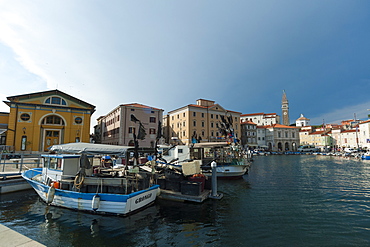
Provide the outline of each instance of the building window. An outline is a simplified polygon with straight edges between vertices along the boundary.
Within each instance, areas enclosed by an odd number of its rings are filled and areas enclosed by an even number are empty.
[[[204,118],[204,113],[201,113],[201,117]]]
[[[213,119],[213,114],[211,114],[211,119]]]
[[[21,151],[25,151],[26,150],[27,136],[22,136],[21,143]]]
[[[193,120],[193,127],[196,127],[196,120]]]
[[[203,120],[202,122],[202,127],[204,127],[205,126],[205,122]]]
[[[59,125],[64,125],[64,123],[63,119],[58,116],[54,115],[50,115],[52,116],[48,116],[43,119],[42,124],[46,124]]]
[[[156,129],[152,128],[149,129],[149,134],[156,134]]]
[[[22,121],[28,121],[30,119],[30,115],[27,113],[22,113],[20,117]]]
[[[50,97],[46,99],[45,104],[61,105],[67,105],[65,100],[59,97]]]
[[[130,134],[136,133],[135,132],[135,127],[129,127],[128,132]]]
[[[150,123],[156,123],[156,118],[154,117],[150,117]]]
[[[193,112],[193,117],[196,117],[196,112]]]
[[[76,117],[75,120],[76,125],[77,124],[81,124],[82,122],[82,118],[80,117]]]
[[[211,123],[211,128],[213,128],[214,127],[214,123],[212,121]]]

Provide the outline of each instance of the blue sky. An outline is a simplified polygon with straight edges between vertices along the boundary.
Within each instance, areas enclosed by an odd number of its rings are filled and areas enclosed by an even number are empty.
[[[305,1],[293,0],[229,1],[171,1],[167,0],[157,1],[92,0],[34,1],[0,0],[0,97],[3,102],[7,96],[57,89],[97,106],[92,121],[105,114],[120,104],[139,103],[170,111],[195,102],[200,98],[214,100],[226,109],[240,112],[244,114],[261,112],[281,114],[282,93],[285,89],[289,102],[291,123],[302,114],[311,120],[311,124],[334,123],[353,118],[367,119],[370,107],[370,1],[345,0]],[[0,111],[7,112],[9,108],[1,101]]]

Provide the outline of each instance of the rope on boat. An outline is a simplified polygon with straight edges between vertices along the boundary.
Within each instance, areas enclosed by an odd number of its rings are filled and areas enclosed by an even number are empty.
[[[75,178],[74,183],[75,188],[79,190],[81,187],[84,181],[85,177],[85,176],[82,175],[81,177],[81,174],[77,174]]]

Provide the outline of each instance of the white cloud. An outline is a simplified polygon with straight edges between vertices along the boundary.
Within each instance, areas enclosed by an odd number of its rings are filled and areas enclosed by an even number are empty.
[[[329,112],[324,113],[317,117],[313,118],[310,120],[310,124],[314,125],[318,125],[323,123],[335,123],[339,124],[344,120],[354,119],[356,114],[356,118],[362,120],[367,120],[368,118],[368,114],[370,114],[370,111],[367,110],[370,109],[370,100],[369,102],[363,103],[356,105],[349,106]]]

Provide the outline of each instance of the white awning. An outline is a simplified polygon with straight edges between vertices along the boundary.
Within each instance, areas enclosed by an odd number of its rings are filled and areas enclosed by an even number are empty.
[[[231,145],[227,142],[204,142],[200,143],[194,143],[194,146],[192,147],[197,148],[214,147],[222,147]]]
[[[6,129],[0,129],[0,135],[6,132],[8,130]]]
[[[83,143],[79,142],[81,143],[73,143],[54,145],[48,150],[60,153],[76,153],[97,154],[101,154],[120,155],[126,153],[128,149],[133,149],[133,147],[131,146],[121,146],[113,145],[99,144],[87,143]]]

